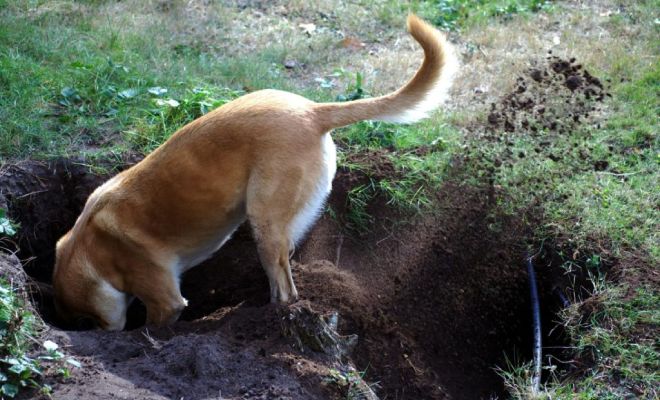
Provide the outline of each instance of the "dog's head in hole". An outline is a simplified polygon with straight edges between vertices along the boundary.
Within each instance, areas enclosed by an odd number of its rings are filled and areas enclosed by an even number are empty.
[[[247,94],[216,109],[179,129],[173,136],[139,163],[117,175],[93,192],[72,229],[57,243],[54,282],[57,311],[64,320],[90,318],[102,329],[116,330],[124,328],[127,306],[135,296],[147,306],[147,324],[160,326],[175,322],[187,303],[180,293],[179,280],[183,273],[209,257],[222,246],[240,224],[248,220],[252,230],[260,260],[269,280],[271,302],[286,303],[297,299],[298,293],[292,277],[289,256],[296,243],[302,239],[323,209],[336,169],[336,150],[330,134],[332,129],[368,119],[412,124],[440,106],[457,66],[455,52],[441,32],[411,14],[407,20],[409,32],[424,50],[424,59],[416,74],[396,92],[378,97],[345,102],[317,103],[295,94],[276,90],[262,90]]]

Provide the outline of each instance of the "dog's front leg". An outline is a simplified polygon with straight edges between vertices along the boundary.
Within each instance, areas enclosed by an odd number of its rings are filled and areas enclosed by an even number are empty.
[[[134,295],[140,299],[145,304],[147,311],[147,325],[159,327],[165,326],[174,323],[188,304],[187,300],[181,295],[177,279],[173,276],[171,272],[158,268],[154,274],[134,291]]]

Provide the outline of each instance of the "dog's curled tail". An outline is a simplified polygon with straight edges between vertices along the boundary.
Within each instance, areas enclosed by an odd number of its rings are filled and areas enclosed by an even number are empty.
[[[444,98],[458,67],[458,63],[453,46],[447,42],[443,34],[416,16],[412,14],[407,17],[407,24],[409,32],[422,47],[425,54],[423,63],[414,76],[406,85],[392,93],[379,97],[348,102],[328,103],[319,103],[314,106],[318,121],[325,132],[333,128],[344,126],[363,120],[377,120],[404,123],[412,123],[427,117],[428,113],[439,107]]]

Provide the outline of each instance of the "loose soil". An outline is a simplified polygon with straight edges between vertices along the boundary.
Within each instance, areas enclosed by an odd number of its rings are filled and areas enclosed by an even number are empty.
[[[568,60],[549,55],[543,63],[529,69],[521,76],[517,78],[515,89],[496,103],[491,103],[491,110],[487,118],[487,126],[491,132],[503,131],[511,133],[516,132],[528,135],[547,135],[567,133],[590,118],[595,112],[599,111],[598,105],[609,95],[600,80],[592,75],[572,58]]]
[[[51,324],[48,334],[84,363],[67,383],[53,382],[56,398],[163,398],[334,399],[347,394],[329,378],[331,368],[340,370],[354,364],[382,398],[411,399],[485,399],[503,392],[502,384],[492,367],[505,364],[505,358],[529,359],[532,330],[523,257],[525,230],[518,219],[495,215],[492,191],[469,188],[450,181],[439,192],[435,213],[401,222],[401,215],[383,206],[372,209],[378,222],[371,232],[358,236],[341,231],[337,222],[326,214],[295,253],[293,265],[294,275],[303,302],[321,316],[338,311],[340,334],[358,334],[358,344],[350,356],[342,360],[298,346],[282,334],[281,321],[288,308],[268,305],[268,282],[260,266],[249,230],[243,227],[214,257],[184,275],[181,290],[190,303],[180,320],[171,327],[157,331],[141,329],[145,311],[139,303],[130,308],[128,329],[124,332],[64,331]],[[60,160],[47,163],[29,162],[3,167],[0,189],[12,218],[21,224],[18,256],[24,260],[24,271],[46,288],[52,272],[54,243],[74,222],[88,194],[110,174],[94,174],[84,163],[74,160]],[[346,213],[346,193],[362,178],[347,170],[339,170],[329,204],[341,214]],[[55,323],[47,289],[35,292],[35,303],[46,322]],[[557,310],[549,287],[542,289],[545,321]],[[380,164],[376,170],[387,171],[388,166]],[[552,325],[543,326],[547,334]]]

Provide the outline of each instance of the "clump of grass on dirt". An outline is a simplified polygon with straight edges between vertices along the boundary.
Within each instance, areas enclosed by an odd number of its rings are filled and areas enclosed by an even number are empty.
[[[559,398],[570,398],[575,392],[582,393],[584,399],[657,398],[657,383],[660,378],[659,370],[660,360],[656,347],[657,338],[654,333],[660,323],[659,296],[656,288],[645,285],[631,288],[628,284],[616,285],[604,282],[601,287],[595,289],[593,297],[583,303],[565,310],[563,317],[569,334],[576,349],[578,362],[583,361],[592,367],[583,370],[580,379],[574,379],[551,386],[550,390]]]
[[[0,280],[0,393],[3,397],[14,397],[21,388],[32,387],[40,387],[36,380],[43,373],[37,361],[27,355],[28,350],[33,346],[32,338],[36,335],[35,328],[36,320],[33,315],[26,310],[22,301],[10,285],[4,280]]]
[[[64,379],[70,377],[70,367],[81,367],[80,363],[72,358],[66,358],[63,353],[58,350],[58,345],[48,339],[42,344],[43,350],[37,349],[38,337],[43,324],[40,318],[36,317],[26,305],[27,297],[25,288],[15,286],[3,276],[0,280],[0,398],[13,398],[23,391],[36,391],[44,395],[49,395],[51,389],[48,384],[43,383],[44,376],[58,376]],[[6,210],[0,208],[0,239],[9,238],[16,235],[19,226],[6,217]]]
[[[66,378],[69,374],[69,370],[64,364],[65,362],[73,366],[80,367],[79,363],[71,358],[64,361],[64,355],[57,350],[58,346],[49,340],[44,343],[45,352],[35,356],[35,347],[41,322],[25,306],[25,299],[19,295],[20,289],[14,287],[4,279],[0,279],[0,398],[13,398],[22,391],[34,390],[47,395],[51,390],[49,385],[42,383],[42,378],[46,373],[46,369],[53,369],[56,374]]]
[[[330,369],[327,378],[325,378],[324,383],[333,386],[343,394],[346,400],[371,400],[377,397],[374,392],[374,389],[378,387],[377,383],[371,384],[367,384],[364,380],[365,371],[356,371],[352,366],[341,366],[340,369]]]
[[[41,320],[32,314],[25,305],[25,297],[20,295],[22,289],[14,287],[4,279],[0,279],[0,398],[12,398],[24,391],[38,392],[43,395],[48,395],[51,391],[51,387],[43,382],[45,376],[57,376],[66,380],[70,375],[70,368],[74,367],[78,368],[82,365],[73,358],[68,358],[58,350],[58,345],[48,339],[42,344],[43,350],[37,349],[37,338],[42,325]]]

